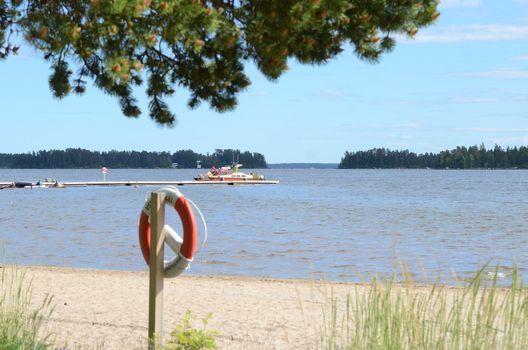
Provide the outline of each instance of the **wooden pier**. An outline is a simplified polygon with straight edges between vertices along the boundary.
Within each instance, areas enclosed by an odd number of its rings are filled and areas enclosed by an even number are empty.
[[[228,181],[214,181],[210,180],[206,181],[168,181],[161,180],[157,181],[92,181],[70,182],[49,182],[27,183],[29,187],[55,188],[74,187],[103,186],[111,187],[112,186],[130,186],[134,187],[141,186],[164,186],[169,185],[173,186],[196,185],[249,185],[278,184],[280,181],[266,180],[250,180]],[[18,182],[0,182],[0,188],[5,188]]]
[[[277,184],[279,181],[263,180],[230,181],[214,181],[210,180],[206,181],[165,181],[161,180],[159,181],[107,181],[103,182],[99,181],[93,182],[63,182],[64,187],[74,187],[97,186],[160,186],[169,185],[173,186],[196,185],[244,185],[267,184]]]

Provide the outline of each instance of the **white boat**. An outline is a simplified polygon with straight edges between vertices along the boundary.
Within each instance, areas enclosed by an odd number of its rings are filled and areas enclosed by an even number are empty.
[[[232,167],[226,166],[221,168],[211,167],[208,172],[204,174],[200,174],[194,178],[197,181],[256,181],[260,181],[264,180],[264,176],[256,173],[251,173],[249,174],[239,171],[239,168],[243,165],[237,163]]]
[[[47,178],[42,181],[39,181],[35,183],[22,183],[24,188],[30,188],[28,189],[39,188],[63,188],[64,184],[54,179]],[[16,186],[19,187],[23,187],[21,186]]]

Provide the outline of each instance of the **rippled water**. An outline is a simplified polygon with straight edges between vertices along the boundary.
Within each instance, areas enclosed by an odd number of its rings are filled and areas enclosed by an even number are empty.
[[[325,277],[331,280],[354,281],[366,280],[375,275],[387,276],[403,261],[417,280],[423,280],[424,271],[430,279],[439,278],[446,283],[455,283],[452,271],[463,277],[469,276],[485,264],[499,267],[506,278],[515,262],[520,268],[525,280],[528,273],[528,171],[327,170],[267,170],[262,171],[267,178],[280,180],[280,185],[236,186],[184,186],[179,189],[197,204],[205,216],[209,230],[207,245],[197,255],[190,272],[196,274],[224,274],[296,278]],[[137,220],[147,193],[156,187],[84,187],[86,188],[0,190],[0,240],[6,247],[7,263],[53,265],[105,269],[146,270],[138,245]],[[0,170],[0,181],[35,181],[48,176],[64,181],[101,181],[100,170]],[[191,180],[197,170],[110,170],[107,180]],[[175,213],[167,209],[168,222],[179,231],[180,226]]]

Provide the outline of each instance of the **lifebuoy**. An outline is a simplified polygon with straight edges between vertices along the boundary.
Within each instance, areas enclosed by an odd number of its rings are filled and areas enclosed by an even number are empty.
[[[183,240],[170,226],[165,225],[163,229],[165,236],[165,241],[170,248],[176,253],[176,257],[169,261],[164,261],[164,275],[169,278],[178,276],[187,268],[192,261],[197,244],[197,230],[194,215],[191,207],[189,203],[178,189],[167,187],[157,191],[165,194],[165,203],[170,205],[176,209],[182,223],[183,233]],[[141,212],[138,226],[140,246],[145,261],[149,266],[150,258],[151,226],[150,221],[151,198],[148,198]]]

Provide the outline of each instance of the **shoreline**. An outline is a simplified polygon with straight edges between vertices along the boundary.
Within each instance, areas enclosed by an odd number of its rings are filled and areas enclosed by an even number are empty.
[[[219,349],[280,349],[299,348],[308,349],[317,348],[320,328],[323,324],[323,309],[332,295],[344,301],[352,288],[367,289],[369,284],[295,279],[280,279],[240,276],[226,276],[188,275],[184,274],[173,279],[164,279],[164,301],[163,328],[165,340],[170,332],[182,319],[186,311],[190,310],[196,318],[193,323],[195,328],[203,329],[201,320],[211,315],[206,329],[219,332],[216,338]],[[66,267],[7,265],[6,269],[13,268],[26,273],[26,283],[31,281],[32,291],[32,306],[37,308],[48,294],[53,297],[54,310],[43,331],[52,333],[52,343],[58,347],[66,346],[70,349],[145,349],[148,323],[148,272],[84,269]]]
[[[163,314],[163,330],[165,342],[176,325],[180,324],[188,309],[194,317],[191,327],[204,330],[203,319],[208,321],[205,329],[216,333],[215,338],[219,349],[319,349],[323,338],[333,337],[332,325],[342,327],[341,322],[348,320],[348,306],[357,307],[367,304],[368,309],[361,309],[361,318],[354,321],[363,322],[371,316],[371,312],[379,313],[386,309],[379,302],[388,289],[393,298],[403,298],[403,303],[413,308],[417,299],[426,304],[419,312],[435,317],[437,311],[448,312],[465,312],[467,304],[472,304],[487,294],[485,286],[478,294],[468,293],[471,289],[455,286],[406,283],[390,283],[387,290],[382,283],[335,282],[320,280],[266,278],[249,276],[234,276],[188,275],[184,274],[173,279],[164,279]],[[51,334],[50,341],[53,349],[147,349],[147,341],[149,272],[84,269],[67,267],[8,265],[2,267],[4,272],[16,271],[15,277],[25,276],[24,281],[25,286],[31,285],[32,294],[31,309],[39,309],[48,296],[52,296],[53,314],[45,320],[42,335]],[[498,305],[503,305],[509,294],[508,288],[496,287]],[[447,303],[447,309],[437,307],[438,298]],[[399,321],[415,322],[416,318],[406,319],[407,315],[400,315]],[[477,308],[478,312],[488,312],[491,305]]]

